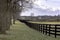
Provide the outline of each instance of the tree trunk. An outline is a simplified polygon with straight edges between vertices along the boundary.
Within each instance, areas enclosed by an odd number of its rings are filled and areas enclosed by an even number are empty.
[[[10,27],[9,23],[11,23],[9,21],[10,17],[9,19],[9,14],[7,8],[8,10],[7,0],[1,0],[0,3],[0,33],[5,33],[8,28]]]

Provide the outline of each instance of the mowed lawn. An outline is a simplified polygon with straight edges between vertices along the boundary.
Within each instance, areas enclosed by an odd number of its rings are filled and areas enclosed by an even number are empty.
[[[30,28],[23,23],[22,23],[18,21],[16,21],[16,24],[11,26],[11,29],[7,31],[7,34],[0,34],[0,40],[60,40],[60,37],[54,38],[54,36],[50,36],[40,33],[40,32]]]

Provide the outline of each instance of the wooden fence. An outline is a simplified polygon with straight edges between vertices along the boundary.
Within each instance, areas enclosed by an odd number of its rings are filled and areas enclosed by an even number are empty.
[[[55,39],[57,35],[60,36],[60,24],[42,24],[32,23],[25,21],[24,20],[23,23],[24,23],[31,28],[32,28],[40,32],[42,32],[42,33],[47,35],[47,33],[50,37],[51,34],[55,36]],[[20,21],[22,22],[21,20]]]

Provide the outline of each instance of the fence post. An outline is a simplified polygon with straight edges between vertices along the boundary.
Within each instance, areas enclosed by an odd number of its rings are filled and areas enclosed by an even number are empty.
[[[31,28],[31,24],[30,22],[30,26]]]
[[[49,25],[49,35],[50,37],[50,33],[51,25]]]
[[[40,33],[41,31],[41,23],[40,25]]]
[[[37,29],[37,24],[35,25],[36,27],[36,31]]]
[[[46,25],[46,36],[47,34],[47,23]]]
[[[33,29],[34,25],[32,22],[32,27]]]
[[[39,25],[39,32],[40,30],[40,23]]]
[[[40,32],[40,28],[39,27],[40,27],[38,23],[38,32],[39,30]]]
[[[44,23],[43,25],[43,35],[44,33]]]
[[[37,24],[37,29],[39,32],[39,24]]]
[[[33,27],[35,30],[35,24],[34,22]]]
[[[36,24],[34,24],[34,28],[36,31]]]
[[[32,28],[32,24],[31,22],[31,26]]]
[[[41,25],[41,33],[42,31],[42,23]]]
[[[57,26],[55,24],[55,39],[56,37],[57,32],[56,34],[57,29]]]

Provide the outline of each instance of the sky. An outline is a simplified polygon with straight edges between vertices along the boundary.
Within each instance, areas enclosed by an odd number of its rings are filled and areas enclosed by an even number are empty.
[[[60,0],[40,0],[33,2],[38,5],[39,5],[39,7],[46,9],[47,8],[55,10],[59,9],[60,11]]]
[[[39,11],[37,11],[38,8],[40,8],[42,9],[45,10],[45,9],[48,9],[52,11],[55,11],[55,10],[60,10],[60,0],[38,0],[34,2],[35,5],[39,5],[37,6],[37,9],[31,11],[31,10],[27,11],[25,13],[22,13],[21,15],[26,15],[26,16],[31,15],[31,13],[33,11],[33,12],[35,12],[35,15],[39,15],[39,14],[36,13],[39,13]],[[40,12],[40,15],[45,15],[44,13],[43,14]],[[56,13],[54,14],[52,13],[52,15],[58,15]],[[51,15],[51,14],[46,13],[46,15]],[[28,14],[25,14],[25,13],[28,13]],[[34,8],[33,9],[34,9]],[[29,12],[29,13],[28,12]]]

